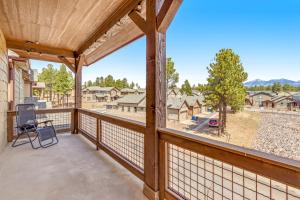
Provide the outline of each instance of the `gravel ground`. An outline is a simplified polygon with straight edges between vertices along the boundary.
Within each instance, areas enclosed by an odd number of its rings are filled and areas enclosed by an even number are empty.
[[[261,124],[258,130],[258,132],[253,144],[253,148],[257,150],[289,158],[297,160],[300,160],[300,116],[295,115],[283,114],[265,113],[261,113]]]

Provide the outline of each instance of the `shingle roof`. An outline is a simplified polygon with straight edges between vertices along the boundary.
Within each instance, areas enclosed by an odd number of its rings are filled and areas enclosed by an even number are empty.
[[[254,96],[260,94],[265,94],[273,97],[276,96],[276,93],[275,93],[271,91],[248,91],[250,96]]]
[[[178,109],[180,109],[185,102],[186,104],[186,100],[184,98],[170,97],[167,99],[167,108]]]
[[[137,90],[136,89],[128,88],[124,88],[119,91],[124,92],[136,92]]]
[[[145,99],[145,94],[134,94],[130,95],[127,95],[115,101],[118,103],[123,103],[134,104],[138,104],[143,100]]]
[[[107,91],[111,91],[111,90],[116,88],[114,87],[103,87],[95,86],[91,86],[89,87],[88,87],[82,90],[84,91],[88,91],[86,90],[93,91],[105,91],[103,92]]]
[[[200,101],[198,96],[185,96],[185,99],[189,107],[190,106],[194,106],[197,101],[198,101],[200,105],[201,101]]]

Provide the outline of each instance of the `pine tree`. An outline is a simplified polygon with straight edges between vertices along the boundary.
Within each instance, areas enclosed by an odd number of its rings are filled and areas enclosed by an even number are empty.
[[[219,109],[219,121],[222,123],[219,127],[219,134],[224,132],[224,130],[226,127],[226,122],[227,106],[231,106],[234,111],[242,110],[245,100],[246,93],[246,89],[242,83],[247,80],[247,74],[244,70],[243,66],[238,55],[234,53],[232,49],[221,49],[216,55],[213,63],[211,63],[208,69],[209,76],[207,80],[208,81],[207,88],[209,92],[205,97],[206,103],[211,106]]]
[[[170,90],[171,89],[176,87],[176,83],[178,83],[179,79],[179,75],[176,71],[174,64],[175,63],[171,60],[173,59],[169,57],[168,59],[167,57],[166,72],[166,76],[167,86]]]
[[[182,94],[183,93],[187,95],[190,96],[192,95],[192,88],[188,80],[185,80],[184,84],[182,85],[180,90]]]

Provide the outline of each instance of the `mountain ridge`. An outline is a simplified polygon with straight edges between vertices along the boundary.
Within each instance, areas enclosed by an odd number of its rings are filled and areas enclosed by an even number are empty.
[[[299,81],[295,81],[283,78],[279,79],[273,79],[267,80],[257,79],[250,81],[245,82],[244,84],[246,87],[261,86],[269,86],[274,84],[275,83],[279,83],[283,85],[286,84],[292,85],[292,86],[296,87],[300,86],[300,79]]]

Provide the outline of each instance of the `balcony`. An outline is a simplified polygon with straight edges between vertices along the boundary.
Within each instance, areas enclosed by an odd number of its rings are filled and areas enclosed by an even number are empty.
[[[94,112],[88,110],[71,108],[67,109],[38,110],[38,119],[54,119],[54,125],[59,133],[74,132],[78,123],[78,134],[59,134],[60,144],[44,150],[32,150],[30,145],[13,149],[9,146],[0,157],[1,173],[0,193],[8,199],[19,199],[19,197],[35,199],[45,199],[49,198],[64,199],[71,195],[73,199],[91,199],[101,196],[104,199],[147,199],[143,194],[143,185],[145,174],[144,160],[148,159],[144,151],[146,127],[141,123]],[[159,138],[159,177],[160,199],[300,199],[300,166],[299,162],[228,144],[164,128],[158,130]],[[14,136],[14,118],[15,112],[8,112],[9,142]]]
[[[166,39],[166,31],[183,0],[111,0],[91,1],[79,0],[75,3],[71,1],[11,1],[2,1],[3,21],[0,25],[0,65],[1,77],[0,100],[0,139],[7,134],[7,141],[11,143],[15,135],[15,111],[7,111],[8,90],[15,80],[7,81],[9,74],[8,65],[12,66],[11,59],[8,59],[7,49],[13,50],[22,59],[35,59],[63,63],[75,74],[75,108],[40,110],[36,111],[40,120],[46,119],[53,120],[57,132],[65,134],[59,136],[60,143],[47,149],[33,150],[28,145],[16,148],[7,147],[0,155],[0,199],[30,199],[35,200],[54,199],[141,199],[206,199],[300,199],[300,162],[287,159],[173,130],[166,129]],[[146,124],[81,109],[82,79],[82,68],[88,66],[143,36],[146,37]],[[4,146],[7,142],[0,140],[0,146]],[[3,131],[4,124],[7,123],[7,131]]]

